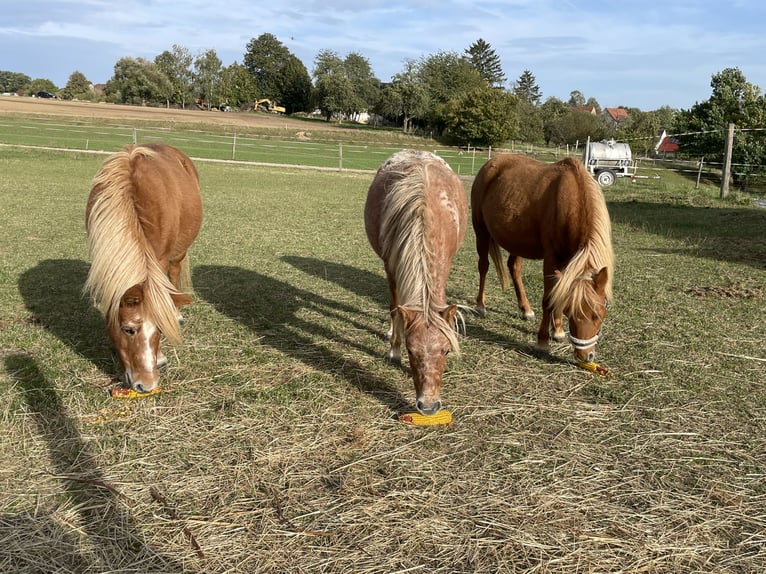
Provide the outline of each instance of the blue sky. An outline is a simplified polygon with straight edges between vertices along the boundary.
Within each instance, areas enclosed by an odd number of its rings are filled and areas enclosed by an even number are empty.
[[[526,69],[533,73],[545,99],[554,96],[566,101],[573,90],[579,90],[586,98],[595,97],[602,107],[629,106],[648,111],[665,105],[686,110],[711,96],[710,77],[728,67],[739,67],[749,82],[766,89],[766,3],[760,0],[644,2],[541,0],[303,0],[280,1],[228,0],[221,3],[208,0],[25,0],[4,3],[0,26],[0,70],[25,73],[32,78],[48,78],[62,88],[73,71],[81,71],[92,83],[105,83],[112,75],[115,62],[125,56],[151,59],[176,43],[196,54],[214,48],[224,65],[242,61],[247,43],[263,33],[273,33],[311,72],[317,52],[330,49],[342,57],[354,51],[367,58],[375,75],[384,82],[403,69],[403,62],[449,50],[460,54],[480,37],[491,45],[499,57],[510,86]]]

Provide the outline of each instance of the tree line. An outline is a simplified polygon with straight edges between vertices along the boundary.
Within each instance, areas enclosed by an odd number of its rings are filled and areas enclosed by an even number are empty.
[[[221,109],[250,109],[257,100],[267,99],[284,106],[287,114],[308,114],[317,111],[328,121],[354,120],[366,114],[374,125],[398,126],[404,133],[427,135],[458,146],[499,147],[513,140],[530,144],[567,145],[610,138],[630,142],[636,153],[652,154],[660,131],[676,134],[681,152],[694,156],[721,157],[726,125],[734,122],[739,128],[761,127],[766,116],[766,101],[757,86],[749,83],[738,68],[729,68],[712,76],[712,97],[686,111],[664,107],[651,111],[625,107],[624,119],[616,123],[610,120],[596,99],[573,90],[567,102],[555,97],[544,99],[533,73],[527,69],[506,88],[507,79],[496,52],[489,43],[480,38],[461,53],[444,51],[404,61],[401,70],[385,83],[376,77],[366,57],[355,51],[343,56],[331,50],[318,51],[311,71],[273,34],[265,33],[247,42],[241,63],[224,65],[213,48],[194,55],[186,48],[176,44],[152,59],[125,57],[115,62],[113,75],[108,81],[100,94],[80,71],[72,72],[65,87],[59,89],[47,79],[31,79],[23,73],[0,71],[0,92],[51,90],[63,99],[104,100],[114,103],[188,108],[193,105]],[[741,131],[734,145],[733,162],[766,164],[766,145],[761,131]]]

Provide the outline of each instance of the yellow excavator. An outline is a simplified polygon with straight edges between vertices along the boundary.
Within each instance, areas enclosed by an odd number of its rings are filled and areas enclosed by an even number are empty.
[[[264,111],[269,113],[282,114],[286,113],[286,108],[283,106],[277,104],[271,100],[263,98],[265,99],[259,99],[254,102],[254,111]]]

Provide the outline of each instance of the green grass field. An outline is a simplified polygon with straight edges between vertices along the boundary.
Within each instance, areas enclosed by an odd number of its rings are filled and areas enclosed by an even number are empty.
[[[607,379],[574,367],[568,345],[556,345],[548,357],[531,352],[537,326],[518,318],[514,299],[490,275],[487,316],[481,320],[467,312],[461,360],[450,359],[441,396],[455,418],[450,428],[409,428],[394,420],[415,398],[409,373],[384,362],[387,297],[382,265],[366,242],[361,212],[372,174],[198,162],[205,207],[203,228],[191,251],[195,303],[185,311],[184,344],[166,350],[170,360],[160,396],[122,403],[107,396],[118,374],[102,321],[80,293],[88,270],[83,217],[89,184],[104,156],[6,147],[0,150],[0,394],[0,572],[200,572],[375,572],[564,572],[747,573],[766,570],[766,375],[763,316],[766,293],[766,213],[740,194],[721,202],[714,187],[694,191],[694,180],[666,173],[659,180],[619,181],[605,192],[612,218],[617,267],[614,298],[598,360],[613,372]],[[450,301],[472,307],[477,287],[476,258],[470,231],[456,260],[447,290]],[[542,286],[540,262],[525,265],[526,287],[538,313]]]

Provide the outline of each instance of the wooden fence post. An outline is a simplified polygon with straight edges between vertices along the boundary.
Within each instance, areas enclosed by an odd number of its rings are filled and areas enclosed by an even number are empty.
[[[734,124],[730,123],[728,126],[728,131],[724,149],[724,161],[722,173],[722,178],[720,192],[720,198],[725,198],[729,192],[729,182],[731,175],[731,161],[734,133]]]

